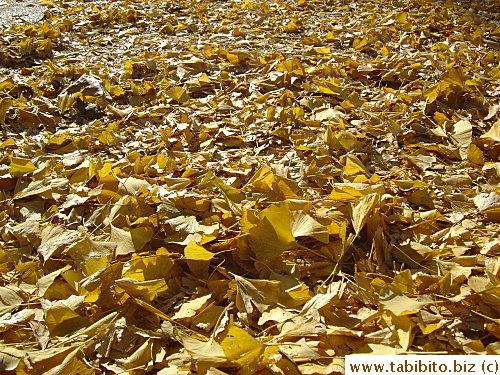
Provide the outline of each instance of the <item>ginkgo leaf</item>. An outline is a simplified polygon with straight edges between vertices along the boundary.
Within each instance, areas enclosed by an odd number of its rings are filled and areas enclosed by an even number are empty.
[[[254,374],[256,370],[263,358],[262,358],[265,346],[254,338],[241,328],[234,326],[230,327],[226,337],[221,341],[221,346],[228,360],[238,363],[241,367],[240,373],[244,375]]]
[[[72,295],[68,299],[52,303],[45,314],[45,322],[50,332],[57,332],[60,334],[64,334],[68,332],[72,332],[79,328],[84,318],[79,315],[76,311],[83,302],[85,298],[84,296],[76,296]]]
[[[354,155],[348,154],[346,158],[345,166],[342,170],[343,175],[348,176],[357,175],[355,174],[365,173],[367,172],[366,168],[361,161],[361,160]]]
[[[53,283],[56,278],[63,273],[72,268],[70,267],[72,266],[67,265],[66,266],[60,269],[50,273],[44,276],[37,280],[37,282],[38,292],[39,296],[43,296],[47,290]]]
[[[215,177],[212,180],[215,185],[232,201],[236,203],[241,203],[241,202],[245,197],[244,193],[240,192],[242,191],[233,187],[223,183],[219,178]]]
[[[51,256],[59,254],[65,248],[80,240],[83,234],[73,230],[68,230],[61,226],[50,225],[42,230],[41,235],[41,243],[37,250],[42,257],[44,261],[47,261]]]
[[[279,294],[279,282],[266,280],[249,280],[234,274],[235,281],[236,279],[237,291],[236,304],[239,310],[250,314],[254,311],[254,307],[261,313],[271,304],[277,301]]]
[[[224,362],[226,358],[226,354],[221,345],[212,338],[205,341],[199,339],[195,337],[191,336],[186,333],[182,331],[178,331],[177,335],[178,335],[186,350],[196,355],[197,355],[209,358],[217,362]]]
[[[25,353],[21,350],[7,346],[2,345],[0,348],[0,370],[9,372],[13,371],[17,368],[19,363],[23,357]]]
[[[13,100],[8,98],[6,99],[0,99],[0,123],[1,125],[5,125],[6,123],[5,121],[7,112],[9,109],[13,104]]]
[[[441,81],[432,86],[430,89],[425,92],[426,97],[427,96],[429,103],[431,103],[438,99],[440,96],[444,95],[449,92],[450,88],[450,84],[449,82]]]
[[[467,160],[474,164],[479,165],[483,165],[484,163],[484,154],[482,150],[477,146],[474,144],[470,144],[467,149]]]
[[[7,140],[3,141],[0,145],[0,149],[9,148],[7,147],[12,146],[16,144],[16,141],[12,138],[8,138]]]
[[[115,281],[115,284],[132,296],[149,302],[153,300],[162,292],[167,290],[168,286],[164,279],[149,280],[145,281],[140,281],[130,278],[123,278]]]
[[[129,261],[123,274],[123,277],[130,278],[140,281],[152,280],[157,279],[167,278],[174,265],[174,263],[168,252],[165,248],[161,248],[156,251],[156,255],[137,257]]]
[[[210,300],[211,296],[210,294],[204,296],[196,298],[187,302],[182,305],[179,311],[175,313],[172,317],[173,320],[180,319],[184,319],[194,317],[207,303]]]
[[[352,208],[352,220],[354,229],[357,235],[364,226],[372,212],[379,202],[380,198],[378,194],[371,194],[361,198],[357,204]]]
[[[184,253],[186,257],[186,259],[207,261],[212,259],[216,254],[208,251],[204,248],[193,241],[191,241],[184,249]]]
[[[16,193],[16,199],[26,198],[32,196],[47,196],[47,198],[51,198],[65,192],[67,190],[69,182],[66,178],[55,178],[51,179],[38,179],[33,181],[26,186],[20,191]]]
[[[86,366],[76,358],[81,349],[79,345],[68,345],[70,346],[56,347],[43,350],[32,351],[26,354],[27,369],[30,371],[34,369],[47,375],[66,374],[75,371],[84,373]]]
[[[135,369],[142,368],[146,369],[154,364],[153,359],[153,355],[152,351],[153,341],[148,338],[141,346],[124,361],[122,362],[123,366],[127,369]]]
[[[14,306],[25,303],[25,297],[23,297],[22,292],[18,287],[0,287],[0,300],[2,305],[5,306]]]
[[[189,100],[189,95],[187,91],[181,87],[176,86],[171,88],[166,92],[168,96],[180,103],[183,103]]]
[[[420,302],[414,299],[398,294],[391,292],[389,292],[380,296],[380,302],[385,308],[393,313],[397,316],[412,314],[416,313],[427,303],[423,302]]]
[[[500,209],[500,194],[495,192],[492,192],[488,194],[486,193],[482,193],[478,195],[474,198],[474,203],[480,212],[497,209]]]
[[[443,79],[446,81],[451,83],[461,88],[465,88],[465,80],[462,69],[460,68],[454,68],[452,69],[451,69],[443,75]]]
[[[130,230],[126,230],[112,226],[111,225],[110,241],[117,244],[116,255],[125,255],[136,251],[140,251],[150,240],[152,238],[153,232],[150,227],[142,227],[134,228]]]
[[[302,338],[296,343],[289,345],[280,345],[280,351],[285,352],[287,356],[295,361],[300,362],[305,362],[317,359],[320,357],[320,354],[315,350],[309,346],[304,338]]]
[[[11,160],[9,172],[12,176],[17,177],[18,177],[34,171],[38,168],[28,159],[16,158],[12,158]]]
[[[425,150],[418,150],[408,156],[408,159],[413,163],[419,168],[424,171],[429,168],[437,161],[436,157]]]
[[[295,242],[293,234],[291,230],[290,220],[291,214],[287,201],[271,205],[260,213],[257,223],[249,229],[249,241],[251,249],[259,259],[266,260],[271,259],[279,255],[283,251],[289,249]]]
[[[472,138],[472,125],[469,121],[465,120],[461,120],[453,125],[454,134],[450,136],[451,140],[456,146],[460,148],[460,152],[462,159],[466,158],[467,154],[467,147],[471,144]]]
[[[202,84],[210,84],[212,82],[211,80],[206,73],[202,73],[198,78],[199,83]]]
[[[408,14],[405,12],[401,11],[396,13],[395,19],[396,19],[398,23],[404,24],[408,23]]]
[[[489,130],[489,131],[485,133],[480,137],[483,138],[490,139],[497,142],[500,142],[500,120],[497,120],[492,126]]]
[[[304,212],[300,211],[294,216],[291,228],[294,237],[307,236],[314,238],[324,243],[329,243],[329,235],[328,231],[325,226],[322,225],[315,220],[310,216],[306,215]]]

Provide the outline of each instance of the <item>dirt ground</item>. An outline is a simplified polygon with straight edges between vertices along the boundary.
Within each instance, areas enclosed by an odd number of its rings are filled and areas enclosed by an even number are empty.
[[[39,21],[43,18],[44,12],[46,8],[44,6],[38,5],[36,1],[26,1],[4,0],[0,0],[0,29],[7,28],[16,23],[25,22],[30,23]]]

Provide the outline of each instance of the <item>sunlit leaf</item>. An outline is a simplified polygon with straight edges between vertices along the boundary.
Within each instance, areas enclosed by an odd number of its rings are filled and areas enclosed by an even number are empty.
[[[246,375],[254,374],[261,360],[264,350],[264,345],[256,340],[250,335],[242,329],[238,327],[232,326],[229,330],[227,335],[221,343],[221,345],[228,360],[238,363],[241,367],[240,373]]]
[[[184,253],[187,259],[196,260],[211,260],[216,254],[208,251],[204,248],[193,241],[192,241],[184,248]]]
[[[0,124],[4,125],[6,124],[5,121],[7,112],[9,109],[13,104],[13,100],[11,99],[0,99]]]
[[[17,177],[21,176],[34,171],[38,168],[28,159],[16,158],[12,158],[10,163],[10,167],[9,172],[12,176]]]
[[[172,87],[166,92],[169,97],[180,103],[183,103],[189,100],[189,96],[186,90],[181,87]]]

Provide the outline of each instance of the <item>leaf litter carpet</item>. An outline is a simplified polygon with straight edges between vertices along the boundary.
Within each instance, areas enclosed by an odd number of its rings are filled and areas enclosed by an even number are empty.
[[[500,246],[498,226],[500,215],[500,113],[499,14],[495,1],[436,2],[423,0],[285,1],[60,1],[40,1],[47,10],[41,23],[4,26],[0,35],[0,333],[0,372],[7,374],[342,374],[344,356],[353,353],[391,354],[406,353],[500,354]]]

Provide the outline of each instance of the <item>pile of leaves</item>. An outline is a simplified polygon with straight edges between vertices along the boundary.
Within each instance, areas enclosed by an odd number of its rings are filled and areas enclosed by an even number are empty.
[[[77,1],[41,1],[47,8],[44,21],[33,25],[20,24],[0,33],[0,269],[0,371],[6,374],[333,374],[342,372],[344,355],[356,353],[388,354],[409,353],[500,354],[500,247],[498,222],[500,217],[500,110],[499,19],[495,1],[359,0],[183,0],[168,2],[157,0]]]

